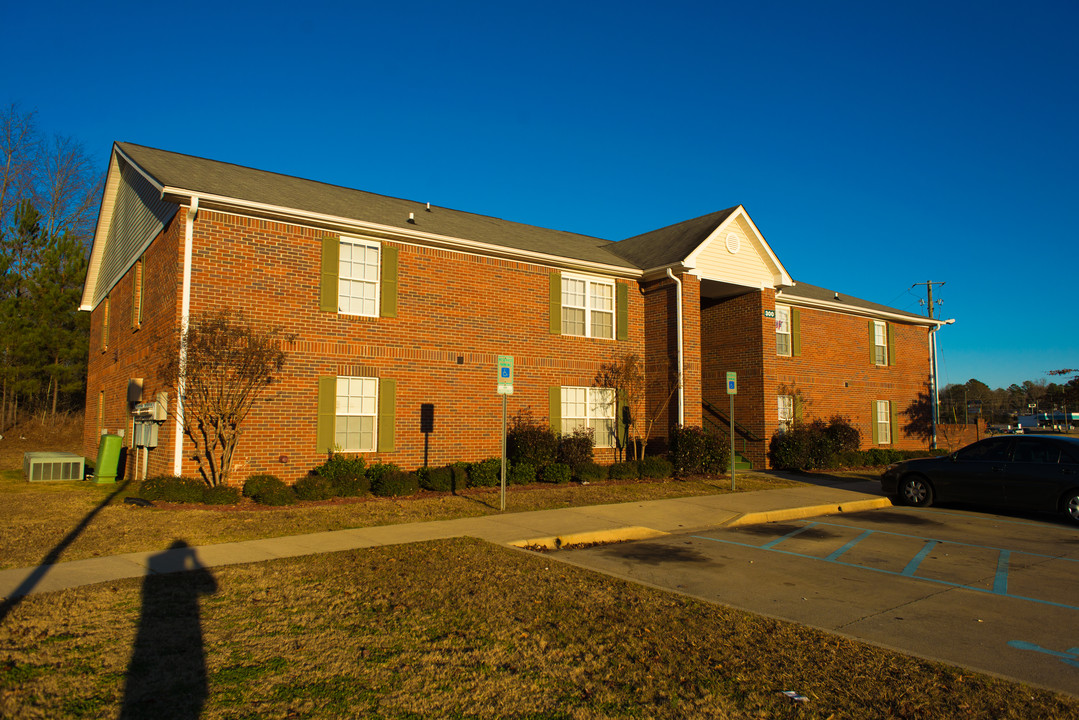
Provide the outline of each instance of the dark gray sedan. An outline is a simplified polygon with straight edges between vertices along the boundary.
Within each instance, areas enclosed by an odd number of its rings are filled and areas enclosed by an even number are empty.
[[[952,501],[1006,507],[1011,509],[1063,513],[1074,523],[1079,523],[1079,439],[1067,437],[1010,435],[987,438],[946,456],[910,460],[887,466],[881,476],[883,491],[905,505],[927,506],[936,501]]]

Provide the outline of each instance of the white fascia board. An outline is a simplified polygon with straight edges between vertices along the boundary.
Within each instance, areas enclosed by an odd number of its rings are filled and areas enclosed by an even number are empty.
[[[796,307],[806,307],[824,310],[847,315],[853,315],[873,319],[892,320],[906,323],[931,327],[939,327],[945,324],[945,321],[924,317],[900,314],[860,307],[833,301],[821,300],[777,294],[776,299],[777,304],[788,305]]]
[[[774,287],[793,286],[794,282],[789,274],[746,211],[743,205],[739,205],[733,213],[729,216],[684,260],[685,264],[691,267],[696,265],[698,256],[713,242],[725,232],[739,217],[743,218],[751,230],[753,235],[766,255],[773,268]]]
[[[163,190],[163,197],[184,205],[189,204],[191,196],[198,195],[200,209],[228,211],[238,211],[256,216],[349,232],[361,232],[400,242],[436,247],[485,256],[496,257],[625,278],[641,278],[641,270],[495,245],[459,238],[428,233],[341,217],[210,194],[167,186]]]

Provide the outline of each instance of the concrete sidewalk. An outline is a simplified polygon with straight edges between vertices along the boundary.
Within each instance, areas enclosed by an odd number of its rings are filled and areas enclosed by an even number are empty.
[[[120,555],[0,571],[0,597],[5,599],[163,572],[179,572],[200,565],[208,568],[377,546],[468,536],[504,545],[523,547],[539,545],[555,548],[569,544],[639,539],[717,527],[751,524],[884,507],[891,504],[874,481],[800,486],[772,490],[504,514],[473,518],[371,527]]]

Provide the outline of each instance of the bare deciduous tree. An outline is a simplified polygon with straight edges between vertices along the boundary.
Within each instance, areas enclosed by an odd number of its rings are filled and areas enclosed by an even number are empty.
[[[622,402],[629,411],[628,418],[616,417],[616,422],[627,430],[627,439],[633,448],[635,460],[642,458],[656,424],[666,411],[671,401],[678,391],[680,379],[677,374],[650,379],[646,377],[639,356],[631,353],[618,360],[602,365],[593,382],[594,386],[614,389]],[[647,400],[650,394],[654,397],[663,395],[663,400],[649,409]]]
[[[166,381],[183,401],[179,419],[183,432],[195,446],[195,457],[202,477],[210,486],[227,484],[234,453],[242,433],[242,425],[253,407],[283,368],[287,357],[282,345],[294,340],[295,336],[284,332],[281,327],[266,327],[250,321],[238,312],[226,309],[191,317],[186,332],[178,331],[176,354],[161,368]]]

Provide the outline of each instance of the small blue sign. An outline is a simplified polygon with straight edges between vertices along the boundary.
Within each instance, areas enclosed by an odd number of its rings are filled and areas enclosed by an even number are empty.
[[[504,378],[508,379],[510,376],[510,368],[508,367],[502,367],[501,369],[500,367],[501,373],[501,377]]]

